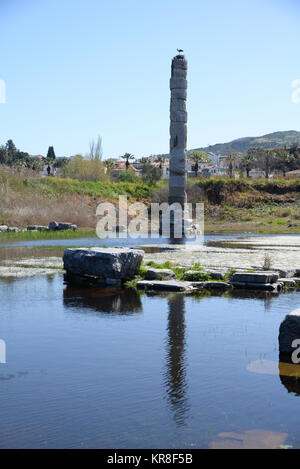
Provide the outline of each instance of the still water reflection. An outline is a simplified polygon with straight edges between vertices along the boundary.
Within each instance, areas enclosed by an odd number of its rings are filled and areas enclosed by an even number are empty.
[[[168,301],[168,308],[166,350],[166,368],[164,376],[164,383],[168,402],[174,418],[175,423],[179,426],[184,425],[189,410],[189,406],[187,396],[187,367],[185,349],[186,345],[185,336],[185,302],[183,294],[178,294],[170,297]]]
[[[276,296],[262,293],[256,298],[253,293],[196,298],[180,294],[140,295],[135,290],[80,288],[64,284],[62,274],[29,278],[0,280],[1,311],[0,318],[0,335],[7,343],[7,364],[0,364],[0,447],[83,448],[164,448],[251,447],[277,447],[281,445],[300,447],[298,416],[300,405],[298,380],[283,370],[278,358],[278,330],[283,317],[300,303],[300,291]],[[257,361],[277,364],[266,374]]]

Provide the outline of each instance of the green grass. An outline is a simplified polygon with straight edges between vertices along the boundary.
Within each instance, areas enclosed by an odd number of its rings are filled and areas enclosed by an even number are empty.
[[[118,199],[119,195],[123,195],[126,194],[130,198],[141,200],[150,197],[153,187],[142,182],[133,183],[125,182],[118,182],[114,183],[110,182],[98,182],[82,181],[53,177],[46,177],[44,178],[26,178],[23,180],[24,188],[33,190],[49,197],[56,197],[68,195],[78,194],[91,197],[103,198],[111,200]],[[18,183],[18,189],[23,189],[20,187]]]
[[[171,269],[175,275],[177,280],[190,280],[194,281],[211,280],[210,275],[204,272],[200,272],[204,269],[202,268],[199,263],[195,263],[192,267],[181,267],[169,261],[162,263],[157,263],[153,261],[148,261],[144,266],[152,267],[158,269]],[[185,277],[185,273],[190,270],[195,270],[199,271],[190,278],[190,279]],[[144,270],[146,268],[143,266]]]
[[[57,231],[37,231],[15,232],[6,232],[0,233],[0,243],[14,242],[23,241],[46,240],[53,240],[74,239],[92,237],[96,237],[96,232],[92,229],[79,229],[76,231],[71,230]]]

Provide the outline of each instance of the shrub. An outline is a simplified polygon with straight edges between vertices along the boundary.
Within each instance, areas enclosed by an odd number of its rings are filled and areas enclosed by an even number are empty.
[[[139,177],[136,175],[134,171],[130,170],[124,170],[120,172],[118,176],[118,181],[121,182],[132,182],[130,183],[138,182],[140,181]]]
[[[82,181],[108,181],[108,177],[105,173],[105,168],[103,163],[98,159],[86,159],[81,155],[74,155],[70,160],[63,168],[63,172],[65,177],[75,179]]]

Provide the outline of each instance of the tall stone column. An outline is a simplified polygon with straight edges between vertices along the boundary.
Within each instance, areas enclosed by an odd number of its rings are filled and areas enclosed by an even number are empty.
[[[187,132],[187,115],[186,106],[187,90],[187,61],[183,55],[178,55],[173,58],[172,63],[170,86],[171,93],[170,112],[170,162],[169,185],[169,204],[176,202],[180,203],[182,207],[186,201],[186,194],[185,190],[186,184],[186,154]]]

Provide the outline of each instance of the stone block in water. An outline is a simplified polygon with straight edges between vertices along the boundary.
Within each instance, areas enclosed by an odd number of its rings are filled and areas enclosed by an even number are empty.
[[[238,272],[233,274],[231,278],[230,283],[234,285],[236,284],[238,285],[242,283],[249,284],[267,284],[276,283],[279,277],[279,274],[275,272],[265,272],[243,273],[238,273]]]
[[[171,279],[175,279],[175,273],[170,269],[163,269],[151,268],[147,268],[146,274],[145,275],[145,279],[148,280]]]
[[[91,276],[108,279],[116,279],[125,280],[134,278],[138,271],[144,255],[144,251],[125,248],[96,248],[82,248],[66,249],[63,256],[64,268],[68,274],[82,276]]]

